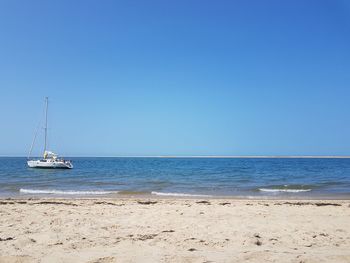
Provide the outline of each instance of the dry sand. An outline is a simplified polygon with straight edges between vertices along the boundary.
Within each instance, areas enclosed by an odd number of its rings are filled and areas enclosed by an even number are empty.
[[[150,199],[130,199],[58,199],[0,200],[0,262],[299,262],[350,262],[350,201],[276,201],[240,200]]]

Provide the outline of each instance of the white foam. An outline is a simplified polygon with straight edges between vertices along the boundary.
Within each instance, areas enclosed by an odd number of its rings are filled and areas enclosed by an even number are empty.
[[[151,194],[161,196],[170,196],[187,197],[210,197],[210,195],[206,195],[192,194],[180,193],[176,193],[158,192],[152,191]]]
[[[312,190],[310,189],[272,189],[264,188],[260,188],[259,191],[266,192],[286,192],[293,193],[304,192],[308,192]]]
[[[113,191],[73,191],[69,190],[65,191],[61,190],[43,190],[25,189],[20,189],[20,193],[29,194],[48,194],[67,195],[102,195],[114,193],[117,193],[117,191],[111,192]]]

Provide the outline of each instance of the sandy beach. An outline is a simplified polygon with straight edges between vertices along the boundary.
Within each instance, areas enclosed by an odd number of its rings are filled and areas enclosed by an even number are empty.
[[[122,198],[116,199],[39,199],[0,199],[0,262],[299,262],[350,262],[350,201],[316,200],[261,200],[201,199]]]

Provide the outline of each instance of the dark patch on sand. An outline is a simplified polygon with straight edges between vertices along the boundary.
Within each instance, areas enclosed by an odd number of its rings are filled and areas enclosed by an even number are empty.
[[[275,205],[283,205],[283,204],[287,205],[302,206],[306,205],[319,206],[317,207],[322,206],[342,206],[341,204],[335,203],[329,203],[319,202],[315,203],[311,202],[286,202],[282,203],[275,203]]]
[[[137,201],[138,204],[146,205],[157,204],[157,201]]]
[[[97,201],[93,203],[96,204],[109,205],[118,206],[123,206],[126,204],[118,204],[110,202],[102,201]]]
[[[162,231],[162,233],[172,233],[176,231],[173,230],[166,230]]]
[[[212,204],[208,201],[202,200],[204,201],[198,201],[195,203],[199,204],[203,204],[210,205]]]
[[[257,246],[261,246],[262,244],[262,243],[258,238],[255,243]]]
[[[64,202],[54,201],[40,201],[42,202],[32,203],[35,204],[48,204],[61,205],[74,206],[78,206],[77,204]]]
[[[148,240],[153,239],[159,234],[147,234],[145,235],[139,235],[135,238],[133,239],[136,240],[144,241]]]
[[[8,237],[6,238],[0,238],[0,241],[7,241],[14,240],[14,238],[12,237]]]

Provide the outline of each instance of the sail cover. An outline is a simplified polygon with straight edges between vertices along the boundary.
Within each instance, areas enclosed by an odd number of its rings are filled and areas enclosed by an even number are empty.
[[[44,158],[56,158],[57,156],[58,155],[50,151],[45,151],[44,154]]]

